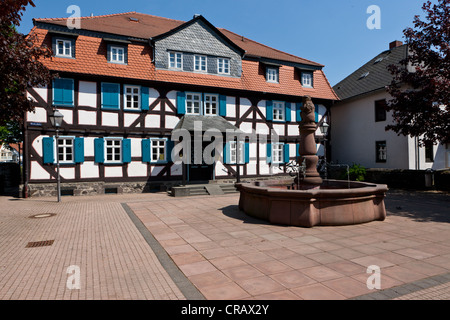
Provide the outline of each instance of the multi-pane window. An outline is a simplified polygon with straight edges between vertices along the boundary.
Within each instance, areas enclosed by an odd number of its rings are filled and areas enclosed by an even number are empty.
[[[204,114],[207,115],[217,115],[218,111],[218,95],[210,94],[205,94],[204,99]]]
[[[10,152],[1,152],[0,155],[0,160],[3,161],[10,161],[14,158],[12,158],[12,153]]]
[[[307,87],[312,88],[313,86],[313,77],[312,73],[307,72],[303,72],[302,75],[302,85],[303,87]]]
[[[57,143],[57,155],[60,163],[73,163],[74,161],[74,139],[72,138],[58,138]]]
[[[377,141],[376,144],[376,162],[386,162],[387,160],[387,150],[386,141]]]
[[[140,87],[138,86],[125,86],[125,96],[124,94],[125,102],[125,109],[131,109],[136,110],[140,109]]]
[[[199,93],[187,93],[186,96],[186,113],[189,114],[195,114],[199,115],[201,110],[202,104],[202,95]]]
[[[182,69],[182,53],[178,52],[169,52],[169,68],[174,69]]]
[[[276,68],[267,67],[266,72],[266,76],[267,82],[273,82],[278,83],[279,81],[279,70],[280,69]]]
[[[381,100],[379,100],[375,101],[375,120],[376,122],[385,121],[386,119],[386,112],[387,104],[385,99]]]
[[[60,39],[56,40],[56,56],[61,57],[72,57],[72,41],[68,40],[63,40]]]
[[[280,102],[273,102],[273,120],[276,121],[284,121],[285,119],[285,107],[284,103]]]
[[[123,47],[119,47],[111,46],[110,50],[111,50],[110,56],[111,62],[120,63],[125,63],[125,50]]]
[[[233,164],[240,163],[240,164],[244,163],[245,159],[245,146],[244,142],[239,142],[239,144],[235,141],[230,141],[230,163]]]
[[[122,160],[122,141],[121,139],[109,138],[105,138],[105,163],[110,163],[121,162]]]
[[[230,74],[230,63],[229,59],[223,58],[218,58],[218,73],[221,74]]]
[[[194,70],[197,71],[202,72],[206,72],[207,70],[207,58],[206,56],[196,55],[194,57]]]
[[[166,150],[166,144],[167,140],[165,139],[151,139],[151,156],[152,162],[165,161],[167,161]]]
[[[282,143],[275,143],[273,144],[272,145],[272,163],[283,163],[284,157],[283,158],[284,150],[284,144]]]

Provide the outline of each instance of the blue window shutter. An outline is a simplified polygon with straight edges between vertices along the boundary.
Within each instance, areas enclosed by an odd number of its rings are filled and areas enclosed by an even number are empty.
[[[94,143],[95,161],[97,163],[104,163],[104,139],[102,138],[98,138],[94,139]]]
[[[42,139],[43,145],[43,163],[47,164],[52,163],[52,165],[55,161],[54,154],[54,141],[53,137],[46,137]]]
[[[74,157],[75,163],[83,163],[84,161],[84,138],[75,138],[74,141]]]
[[[150,162],[150,139],[143,139],[142,142],[142,162]]]
[[[290,148],[289,150],[290,145],[288,144],[284,144],[283,148],[284,150],[284,163],[288,163],[290,160]]]
[[[319,122],[319,107],[316,103],[315,106],[315,122]]]
[[[231,160],[230,157],[231,152],[230,151],[230,142],[226,142],[224,146],[223,157],[224,164],[230,164]]]
[[[66,106],[73,106],[74,104],[73,98],[74,92],[74,79],[63,79],[59,78],[53,80],[53,105]]]
[[[273,102],[271,101],[266,101],[266,120],[269,121],[273,121]]]
[[[244,155],[245,161],[243,162],[248,163],[250,162],[250,147],[249,143],[245,143]]]
[[[272,147],[271,143],[267,143],[267,163],[270,163],[268,164],[272,163]]]
[[[225,117],[226,115],[227,107],[226,100],[226,96],[222,95],[220,95],[219,98],[219,115]]]
[[[168,162],[172,162],[172,151],[174,147],[174,141],[173,141],[169,139],[166,143],[166,152],[167,160]]]
[[[141,87],[141,110],[149,110],[149,88],[147,87]]]
[[[300,157],[300,144],[296,144],[296,157]]]
[[[186,96],[185,92],[177,92],[177,113],[181,115],[186,113],[186,104],[185,99],[186,101]]]
[[[131,161],[131,139],[123,139],[122,142],[122,162],[125,163],[130,163]]]
[[[286,122],[291,122],[291,103],[286,102],[285,105],[285,118]]]
[[[302,120],[301,117],[301,109],[303,105],[303,103],[296,103],[296,122],[300,122]]]
[[[120,87],[119,84],[107,83],[102,83],[102,89],[101,87],[102,93],[102,108],[120,109],[119,108]]]

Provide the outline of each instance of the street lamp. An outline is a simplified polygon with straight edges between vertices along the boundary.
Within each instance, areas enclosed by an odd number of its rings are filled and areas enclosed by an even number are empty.
[[[49,116],[52,126],[55,127],[56,131],[56,137],[55,135],[56,141],[55,140],[56,146],[56,150],[57,170],[57,201],[60,202],[61,200],[60,176],[60,172],[59,153],[58,146],[59,132],[59,128],[61,127],[63,119],[64,116],[57,110],[55,110],[53,114]]]
[[[325,171],[325,181],[327,178],[327,153],[326,151],[327,137],[329,126],[329,124],[325,122],[321,122],[323,123],[320,126],[320,131],[323,136],[324,146],[324,153]]]

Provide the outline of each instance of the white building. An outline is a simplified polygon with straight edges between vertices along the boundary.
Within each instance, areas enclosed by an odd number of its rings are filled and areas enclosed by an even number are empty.
[[[450,164],[450,144],[432,144],[428,143],[420,148],[417,138],[399,135],[393,131],[385,131],[386,126],[393,121],[391,112],[385,110],[386,102],[393,98],[386,92],[386,86],[392,82],[392,76],[387,68],[390,64],[397,64],[408,56],[408,46],[399,41],[393,41],[388,50],[381,53],[337,84],[333,88],[341,100],[331,107],[331,139],[330,143],[332,162],[343,164],[359,164],[367,168],[406,169],[413,170],[435,169],[436,170],[448,168]]]

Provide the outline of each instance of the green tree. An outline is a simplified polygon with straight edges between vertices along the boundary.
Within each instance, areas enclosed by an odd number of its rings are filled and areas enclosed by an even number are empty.
[[[422,8],[426,15],[426,19],[422,21],[419,15],[414,17],[414,28],[405,28],[404,33],[410,53],[408,57],[402,61],[401,66],[389,66],[390,70],[394,76],[392,83],[387,89],[393,98],[388,104],[388,110],[392,111],[394,124],[386,126],[386,130],[392,130],[396,133],[416,137],[423,137],[422,141],[437,141],[443,143],[450,143],[450,6],[450,0],[439,0],[437,4],[432,5],[431,1],[427,1]],[[403,89],[404,84],[409,89]]]
[[[11,121],[21,123],[26,112],[33,111],[34,107],[32,103],[26,96],[26,91],[29,86],[34,86],[45,85],[51,80],[52,76],[49,70],[42,64],[41,59],[51,57],[52,53],[51,49],[35,45],[34,39],[33,35],[24,35],[17,32],[16,27],[20,25],[21,18],[27,5],[35,6],[32,0],[1,0],[0,23],[0,126],[4,126]]]

